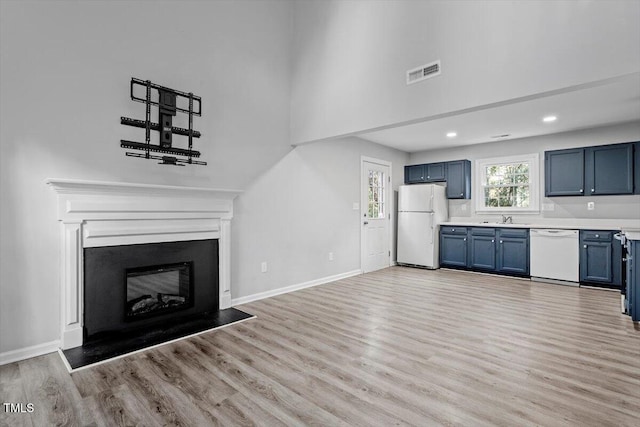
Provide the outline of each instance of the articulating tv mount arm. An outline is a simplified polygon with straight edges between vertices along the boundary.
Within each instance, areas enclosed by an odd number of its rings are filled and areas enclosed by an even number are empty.
[[[160,164],[185,166],[183,164],[193,164],[204,165],[208,163],[192,159],[200,157],[200,152],[192,149],[193,138],[200,138],[201,132],[193,130],[193,116],[201,116],[201,98],[190,93],[182,92],[132,77],[130,87],[131,100],[146,104],[146,116],[144,121],[121,116],[121,124],[134,127],[145,128],[145,143],[136,142],[127,140],[121,140],[121,148],[144,151],[144,153],[126,152],[127,156],[161,160]],[[173,118],[178,112],[188,114],[188,129],[172,126]],[[188,136],[188,149],[173,147],[173,134]],[[134,95],[135,86],[144,86],[146,95],[144,98]],[[151,121],[151,105],[158,107],[158,123]],[[160,132],[159,144],[151,144],[151,130]],[[188,102],[188,108],[177,107],[178,98],[185,98]],[[152,90],[156,90],[158,94],[158,101],[152,101],[151,96]],[[163,156],[151,154],[150,152],[168,154]],[[174,156],[182,156],[186,158],[179,158]]]

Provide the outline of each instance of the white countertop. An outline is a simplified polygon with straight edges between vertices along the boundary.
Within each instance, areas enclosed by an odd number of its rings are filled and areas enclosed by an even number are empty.
[[[536,220],[529,222],[525,220],[519,220],[515,216],[513,224],[503,224],[494,220],[485,222],[481,219],[469,218],[454,218],[440,224],[446,226],[483,227],[503,227],[520,228],[569,229],[578,230],[582,229],[605,230],[622,230],[627,234],[629,239],[636,240],[640,240],[640,220],[600,219],[595,220],[585,219],[552,219]],[[635,237],[629,237],[630,232]]]
[[[625,237],[629,240],[640,240],[640,228],[624,228],[623,231],[625,235]]]

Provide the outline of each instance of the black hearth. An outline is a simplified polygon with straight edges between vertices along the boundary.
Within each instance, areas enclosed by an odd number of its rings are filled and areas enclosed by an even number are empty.
[[[169,327],[193,315],[216,313],[219,309],[218,258],[218,239],[179,242],[169,242],[90,248],[84,248],[84,342],[133,331],[165,326]]]

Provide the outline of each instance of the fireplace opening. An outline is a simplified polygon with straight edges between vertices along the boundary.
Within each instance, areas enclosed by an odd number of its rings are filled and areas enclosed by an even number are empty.
[[[186,309],[193,306],[193,289],[192,262],[183,262],[183,263],[126,269],[126,298],[125,321],[134,321],[167,313]]]
[[[84,314],[83,335],[84,343],[130,332],[152,330],[158,327],[171,327],[190,317],[219,312],[219,288],[218,239],[149,243],[117,246],[91,247],[84,249]]]

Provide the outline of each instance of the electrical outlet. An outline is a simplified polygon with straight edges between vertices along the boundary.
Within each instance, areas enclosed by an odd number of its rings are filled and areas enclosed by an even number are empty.
[[[333,252],[329,252],[328,258],[331,262],[332,261],[334,260],[334,256]]]
[[[261,271],[262,273],[266,273],[268,270],[267,266],[267,262],[266,261],[261,263]]]
[[[590,210],[594,210],[595,208],[595,202],[588,202],[587,205],[587,209]]]

